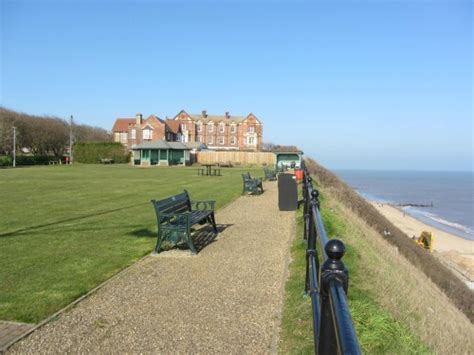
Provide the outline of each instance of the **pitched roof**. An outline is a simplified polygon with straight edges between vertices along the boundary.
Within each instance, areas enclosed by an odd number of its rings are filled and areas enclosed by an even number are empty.
[[[161,123],[165,123],[166,122],[154,114],[152,114],[145,120],[144,121],[144,122],[148,122],[150,120],[155,119]]]
[[[297,153],[302,153],[302,152],[298,147],[294,146],[278,146],[273,149],[273,151],[276,153],[288,153],[292,152]]]
[[[184,145],[191,149],[207,149],[207,148],[206,144],[199,142],[183,142]]]
[[[158,140],[154,141],[138,144],[132,146],[132,150],[149,149],[162,149],[183,150],[189,150],[192,148],[187,147],[184,143],[180,142],[167,142],[163,140]]]
[[[117,118],[112,129],[113,132],[124,132],[128,130],[128,126],[135,123],[137,119],[133,118]]]
[[[228,117],[224,115],[208,115],[204,118],[201,114],[189,114],[189,115],[193,121],[199,121],[199,120],[203,122],[215,122],[226,121],[230,122],[233,121],[238,123],[244,121],[246,117],[240,116],[230,116]]]
[[[175,134],[179,133],[180,127],[180,122],[175,120],[167,119],[166,120],[166,124],[171,132]]]

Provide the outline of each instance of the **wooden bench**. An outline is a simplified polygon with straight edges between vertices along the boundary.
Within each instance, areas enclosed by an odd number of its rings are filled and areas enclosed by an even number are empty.
[[[265,180],[268,180],[273,181],[277,180],[276,174],[277,176],[277,171],[275,170],[269,169],[268,167],[264,167]]]
[[[182,241],[186,242],[193,254],[197,253],[191,237],[191,227],[196,224],[202,224],[209,223],[213,226],[214,233],[218,234],[214,215],[215,201],[191,201],[189,197],[188,193],[185,189],[184,192],[161,200],[151,200],[155,209],[158,225],[157,242],[154,253],[159,254],[163,241],[168,241],[176,245]]]
[[[111,164],[113,163],[113,159],[105,158],[104,159],[100,159],[99,162],[99,163],[104,164]]]
[[[247,193],[256,194],[260,194],[264,192],[262,180],[261,178],[252,178],[249,172],[242,174],[243,184],[243,190],[242,194]]]

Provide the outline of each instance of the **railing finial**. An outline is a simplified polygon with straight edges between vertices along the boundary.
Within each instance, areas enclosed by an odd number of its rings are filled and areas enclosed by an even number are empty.
[[[311,204],[315,205],[319,210],[320,205],[319,198],[319,194],[318,190],[314,189],[311,192]]]
[[[332,239],[327,242],[325,246],[325,250],[328,258],[321,266],[321,286],[323,293],[327,295],[330,285],[330,281],[336,281],[342,285],[346,294],[348,290],[348,271],[341,259],[344,255],[346,249],[344,243],[340,240],[336,239]]]

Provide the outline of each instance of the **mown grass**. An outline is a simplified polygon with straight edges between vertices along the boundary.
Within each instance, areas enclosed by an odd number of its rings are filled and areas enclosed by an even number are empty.
[[[156,242],[156,221],[150,198],[162,198],[187,189],[193,199],[216,199],[218,208],[228,203],[240,195],[242,186],[240,175],[244,169],[223,169],[223,177],[198,177],[194,168],[163,168],[143,169],[120,165],[99,166],[95,165],[74,165],[21,168],[0,170],[0,319],[27,322],[38,322],[61,308],[145,255],[151,252]],[[263,176],[261,169],[250,169],[252,175]]]
[[[429,349],[411,332],[407,326],[396,320],[392,314],[378,304],[375,296],[366,283],[374,281],[368,275],[366,260],[363,260],[357,250],[357,244],[346,243],[346,254],[344,261],[350,272],[350,284],[348,298],[353,319],[360,344],[363,353],[385,353],[408,354],[430,353]],[[296,238],[293,243],[292,250],[292,261],[290,265],[290,275],[285,287],[285,301],[283,313],[279,352],[284,353],[307,354],[314,353],[311,305],[310,298],[304,294],[305,262],[305,253],[306,243],[302,240],[303,230],[303,222],[302,213],[298,213]],[[336,236],[344,241],[348,227],[347,222],[343,220],[336,210],[322,208],[323,219],[328,233],[331,237]]]

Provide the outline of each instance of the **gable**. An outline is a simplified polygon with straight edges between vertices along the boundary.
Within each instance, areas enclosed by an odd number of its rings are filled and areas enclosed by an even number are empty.
[[[261,123],[254,114],[250,113],[249,113],[245,119],[244,118],[243,123],[251,124],[255,124],[260,125]]]
[[[186,111],[182,110],[174,117],[174,120],[187,121],[192,121],[192,119],[191,117]]]

